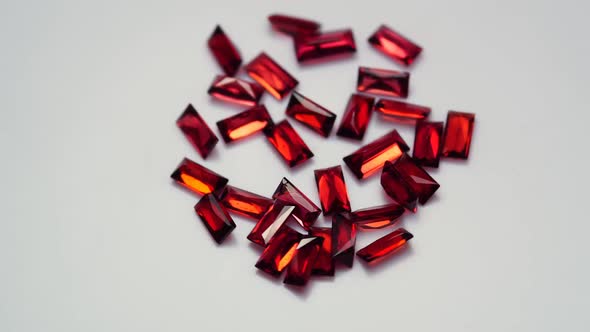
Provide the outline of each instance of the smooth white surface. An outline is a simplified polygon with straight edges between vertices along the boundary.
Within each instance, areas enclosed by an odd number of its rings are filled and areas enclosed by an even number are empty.
[[[144,1],[18,1],[0,3],[0,148],[3,156],[0,165],[0,331],[215,331],[222,330],[293,331],[322,330],[329,331],[589,331],[590,285],[587,196],[589,164],[588,147],[589,26],[587,1],[451,1],[362,1],[333,4],[317,1],[206,1],[163,1],[158,4]],[[426,48],[421,58],[411,69],[411,102],[433,106],[433,120],[444,120],[448,108],[478,113],[470,161],[444,162],[432,174],[442,185],[434,200],[400,223],[415,235],[410,250],[373,270],[356,261],[352,271],[339,271],[335,279],[313,280],[307,292],[297,293],[261,275],[253,268],[258,252],[244,239],[254,222],[236,217],[237,228],[229,242],[218,248],[192,211],[198,198],[174,186],[168,176],[184,156],[202,161],[173,123],[190,101],[210,124],[236,113],[239,108],[212,101],[205,92],[218,69],[204,44],[217,22],[221,24],[248,61],[264,49],[300,80],[299,91],[340,115],[355,85],[357,65],[398,68],[396,64],[369,48],[366,39],[381,23],[388,23]],[[221,141],[206,165],[230,178],[233,185],[269,196],[284,175],[317,201],[313,169],[331,166],[360,145],[331,136],[328,141],[293,123],[317,157],[297,170],[288,170],[261,135],[227,148]],[[318,19],[326,29],[353,27],[359,52],[352,60],[299,68],[288,37],[272,33],[265,17],[276,11]],[[386,202],[376,177],[360,184],[346,168],[345,175],[354,209]],[[413,127],[383,123],[374,115],[364,143],[396,126],[411,145],[413,141]],[[276,121],[282,118],[287,101],[277,102],[267,94],[263,99]],[[378,233],[360,234],[358,249],[377,237]]]

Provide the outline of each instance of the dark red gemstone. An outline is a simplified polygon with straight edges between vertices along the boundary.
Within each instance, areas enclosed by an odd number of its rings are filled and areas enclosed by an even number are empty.
[[[287,179],[283,178],[273,194],[272,198],[282,203],[295,206],[294,214],[305,223],[301,226],[308,228],[315,222],[321,212],[320,208]]]
[[[334,215],[332,223],[332,251],[333,259],[347,266],[352,267],[354,259],[356,236],[356,224],[351,221],[350,216],[341,213]]]
[[[351,209],[346,186],[341,166],[337,166],[315,170],[314,173],[322,208],[324,215],[328,215],[337,212],[345,211],[350,212]]]
[[[299,82],[265,53],[261,53],[253,60],[244,67],[250,77],[256,81],[274,97],[279,100],[283,99],[287,94],[296,87]]]
[[[307,284],[312,273],[313,267],[316,261],[322,245],[323,239],[324,238],[311,236],[304,236],[299,242],[295,252],[287,268],[284,283],[287,284],[299,286],[303,286]]]
[[[408,151],[409,147],[395,129],[389,133],[362,147],[351,154],[343,158],[345,163],[358,179],[367,178],[381,168],[386,161],[392,161],[400,157],[404,151]]]
[[[357,94],[353,94],[349,99],[338,130],[336,135],[358,140],[362,140],[363,138],[371,116],[374,100],[374,98]]]
[[[296,251],[299,242],[302,237],[302,235],[291,228],[287,226],[282,228],[272,239],[261,255],[255,266],[259,269],[276,277],[280,275],[282,271],[286,268],[291,261]]]
[[[418,120],[422,120],[426,118],[430,114],[431,110],[429,107],[421,106],[400,101],[396,100],[386,99],[380,99],[375,105],[375,110],[388,118],[402,122],[407,122],[412,123]]]
[[[408,72],[403,72],[391,70],[363,67],[359,67],[357,85],[357,91],[367,93],[377,94],[397,97],[406,98],[408,94],[408,90],[410,75]]]
[[[354,211],[350,215],[352,221],[361,228],[366,229],[380,229],[392,225],[397,222],[400,216],[402,216],[405,211],[404,207],[396,203],[392,203],[384,205],[366,208]]]
[[[181,185],[199,194],[207,194],[221,189],[227,184],[228,179],[187,158],[184,158],[175,171],[171,174],[171,178]]]
[[[297,59],[300,62],[307,62],[345,56],[349,56],[356,52],[356,47],[352,31],[349,29],[305,35],[295,38],[295,47]]]
[[[270,241],[273,237],[283,226],[293,211],[295,207],[291,205],[286,205],[279,203],[275,203],[266,212],[257,223],[247,237],[251,241],[262,246],[267,246]]]
[[[325,137],[328,137],[333,127],[336,117],[336,115],[325,108],[316,103],[295,91],[293,92],[286,110],[286,114]]]
[[[292,127],[286,119],[274,125],[268,126],[265,130],[265,134],[268,140],[285,161],[289,167],[293,167],[302,163],[315,156],[299,135]]]
[[[436,191],[440,186],[424,169],[419,166],[406,154],[405,154],[393,162],[393,166],[399,173],[404,181],[408,184],[412,191],[418,195],[419,201],[421,204],[425,204],[428,200]]]
[[[222,137],[226,143],[227,143],[247,137],[263,130],[267,125],[272,124],[272,120],[267,110],[264,105],[258,105],[252,108],[220,121],[216,123]]]
[[[201,198],[194,208],[197,214],[204,224],[214,239],[218,243],[222,243],[227,236],[235,229],[236,225],[226,210],[222,207],[213,194],[207,194]]]
[[[400,34],[385,25],[381,25],[375,33],[368,40],[371,45],[389,57],[404,65],[410,65],[421,52],[422,48]]]
[[[312,227],[309,231],[309,235],[319,237],[323,239],[322,245],[320,251],[312,269],[312,274],[317,275],[333,276],[335,271],[334,262],[332,256],[332,228]]]
[[[186,137],[204,159],[206,158],[213,149],[217,143],[218,139],[211,129],[190,103],[183,113],[178,119],[176,123]]]
[[[309,20],[285,15],[277,14],[272,14],[268,18],[273,28],[278,31],[294,36],[304,35],[308,34],[312,34],[319,30],[320,24],[316,22]]]
[[[218,25],[209,39],[208,44],[210,50],[220,66],[226,74],[231,76],[235,74],[239,68],[242,62],[242,59],[238,51],[232,42],[223,31],[219,25]]]
[[[368,262],[377,262],[381,259],[395,252],[404,246],[409,240],[413,238],[413,235],[404,229],[400,228],[384,236],[358,251],[357,255],[364,260]]]
[[[215,78],[208,91],[209,94],[217,99],[233,103],[249,106],[253,106],[257,104],[261,97],[264,91],[262,87],[255,83],[224,75],[217,75]]]
[[[417,205],[418,197],[417,193],[413,191],[409,184],[405,181],[400,173],[391,162],[386,161],[381,176],[381,184],[387,195],[410,211],[415,213],[417,210]]]
[[[418,165],[432,167],[438,167],[439,163],[440,155],[441,140],[443,129],[443,122],[435,122],[421,121],[416,124],[413,152],[413,159]]]
[[[221,193],[220,192],[219,198],[225,207],[230,210],[259,220],[273,204],[273,200],[242,189],[237,188],[229,185],[226,185]]]
[[[470,147],[474,123],[475,114],[471,113],[458,112],[454,111],[449,111],[447,115],[446,127],[445,127],[442,151],[442,156],[445,157],[467,159],[469,154]]]

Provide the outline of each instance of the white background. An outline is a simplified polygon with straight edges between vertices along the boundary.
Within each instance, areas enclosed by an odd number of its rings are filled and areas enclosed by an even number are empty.
[[[587,216],[588,162],[589,19],[587,1],[359,1],[332,3],[316,1],[160,1],[3,1],[0,5],[0,225],[0,331],[216,331],[220,330],[295,331],[589,331],[589,221]],[[412,68],[410,101],[433,107],[432,120],[443,120],[449,108],[478,114],[469,162],[442,161],[440,169],[431,172],[442,186],[431,202],[400,223],[415,235],[410,249],[372,269],[356,261],[353,270],[338,270],[335,279],[313,279],[306,291],[298,292],[268,278],[253,268],[259,252],[244,239],[255,222],[236,217],[237,229],[225,244],[217,247],[192,210],[198,198],[172,184],[169,175],[183,157],[203,161],[174,125],[177,117],[190,101],[211,125],[241,109],[210,100],[205,91],[219,70],[206,47],[206,40],[219,22],[236,44],[247,62],[264,49],[300,81],[299,91],[340,115],[355,85],[357,65],[398,69],[398,65],[371,49],[365,39],[382,23],[387,23],[425,47],[423,55]],[[287,168],[261,135],[228,147],[221,141],[205,165],[228,177],[233,185],[269,196],[284,175],[317,202],[313,170],[341,163],[341,158],[360,145],[334,136],[327,140],[292,122],[317,157],[294,171]],[[353,27],[359,52],[352,59],[302,68],[296,63],[290,39],[272,32],[265,17],[276,11],[318,19],[326,30]],[[353,210],[386,202],[376,176],[360,184],[346,168],[345,173]],[[374,115],[364,143],[396,127],[411,145],[414,128],[386,122]],[[287,99],[279,103],[266,94],[263,100],[275,120],[283,119]],[[357,249],[380,236],[376,233],[361,233]]]

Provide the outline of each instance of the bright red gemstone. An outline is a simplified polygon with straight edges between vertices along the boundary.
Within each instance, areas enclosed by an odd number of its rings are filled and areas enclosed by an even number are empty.
[[[232,42],[223,31],[219,25],[218,25],[209,39],[208,44],[210,50],[213,54],[218,63],[226,74],[231,76],[235,74],[239,68],[242,62],[242,59],[238,51]]]
[[[353,94],[349,99],[338,130],[336,135],[358,140],[362,140],[370,120],[371,115],[374,102],[374,98],[357,94]]]
[[[445,127],[442,151],[442,156],[445,157],[467,159],[469,154],[475,117],[475,114],[471,113],[466,113],[453,111],[449,111],[447,115],[446,127]]]
[[[252,108],[225,119],[216,123],[222,137],[226,143],[232,142],[249,136],[261,131],[269,125],[272,124],[272,120],[267,110],[264,105],[257,105]]]
[[[309,20],[285,15],[277,14],[272,14],[268,18],[273,28],[278,31],[294,36],[312,34],[319,30],[320,24],[316,22]]]
[[[384,205],[366,208],[354,211],[350,215],[352,221],[361,228],[366,229],[380,229],[392,225],[397,222],[400,216],[402,216],[405,211],[404,207],[396,203],[392,203]]]
[[[226,185],[228,181],[228,179],[187,158],[184,158],[175,171],[171,174],[171,178],[181,185],[199,194],[207,194],[220,189]]]
[[[226,210],[219,203],[214,194],[210,193],[202,197],[194,207],[195,211],[217,243],[222,243],[227,236],[235,229],[236,225]]]
[[[400,228],[391,233],[380,238],[357,252],[357,256],[368,262],[377,262],[381,259],[395,252],[404,246],[409,240],[413,238],[413,235],[404,229]]]
[[[225,207],[230,210],[259,220],[273,204],[273,200],[242,189],[237,188],[229,185],[226,185],[223,190],[219,195],[219,198]]]
[[[350,216],[340,213],[335,215],[334,215],[332,223],[332,251],[333,259],[347,266],[352,267],[354,259],[355,246],[356,240],[356,224],[351,221]]]
[[[352,31],[353,30],[348,29],[342,30],[305,35],[295,38],[295,47],[297,59],[300,62],[307,62],[351,55],[356,52],[356,47]]]
[[[206,158],[213,149],[219,140],[204,120],[191,104],[189,104],[183,113],[178,119],[176,123],[186,137],[204,159]]]
[[[312,274],[317,275],[333,276],[335,271],[334,262],[332,256],[332,228],[315,227],[311,227],[309,231],[309,235],[319,237],[323,239],[322,245],[312,269]]]
[[[251,241],[262,246],[267,246],[270,241],[273,237],[283,226],[293,211],[295,207],[291,205],[286,205],[279,203],[274,203],[261,218],[254,227],[247,237]]]
[[[249,106],[253,106],[257,104],[261,97],[264,91],[261,86],[255,83],[224,75],[217,75],[215,78],[208,91],[209,94],[217,99],[233,103]]]
[[[337,166],[315,170],[314,173],[322,208],[324,215],[328,215],[337,212],[345,211],[350,212],[351,209],[346,186],[341,166]]]
[[[367,93],[384,95],[396,97],[406,98],[408,94],[408,90],[410,75],[408,72],[403,72],[391,70],[363,67],[359,67],[357,85],[357,91]]]
[[[324,238],[311,236],[304,236],[299,242],[294,255],[290,263],[287,268],[284,283],[287,284],[299,286],[303,286],[307,284],[312,273],[313,267],[316,261],[322,245],[323,239]]]
[[[387,195],[410,211],[415,213],[417,210],[417,205],[418,197],[417,193],[413,191],[409,184],[405,181],[400,173],[391,162],[386,161],[381,176],[381,184]]]
[[[294,214],[303,222],[303,227],[308,228],[315,222],[321,212],[320,208],[316,205],[304,194],[287,179],[283,178],[273,194],[272,198],[279,202],[286,204],[295,206]]]
[[[400,34],[385,25],[381,25],[375,33],[368,40],[371,45],[389,57],[405,65],[410,65],[421,52],[422,48]]]
[[[443,129],[443,122],[435,122],[421,121],[416,124],[413,152],[413,159],[418,165],[432,167],[438,167],[439,164],[441,140]]]
[[[386,161],[392,161],[400,157],[404,151],[408,151],[409,147],[401,137],[396,129],[389,133],[362,147],[351,154],[342,159],[358,179],[363,179],[368,177],[381,168]]]
[[[275,125],[271,125],[265,129],[265,134],[269,142],[273,145],[276,150],[283,158],[290,168],[302,163],[315,156],[299,135],[292,127],[287,120],[283,120]]]
[[[411,123],[416,121],[425,119],[430,114],[431,110],[429,107],[421,106],[400,101],[396,100],[386,99],[380,99],[375,105],[375,110],[379,112],[388,118],[389,118],[403,122],[409,122]]]
[[[283,99],[287,94],[297,86],[298,81],[293,77],[265,53],[261,53],[253,60],[244,67],[250,77],[256,81],[274,97],[279,100]]]
[[[316,103],[295,91],[293,92],[286,110],[286,114],[325,137],[328,137],[333,127],[336,117],[336,115],[325,108]]]
[[[259,269],[274,276],[279,276],[284,269],[289,265],[297,249],[297,247],[302,235],[291,228],[287,226],[282,228],[272,239],[261,255],[255,266]]]
[[[403,154],[400,158],[393,162],[393,166],[399,173],[404,181],[408,184],[412,191],[418,195],[419,201],[421,204],[425,204],[428,200],[436,191],[440,186],[423,168],[419,166],[406,154]]]

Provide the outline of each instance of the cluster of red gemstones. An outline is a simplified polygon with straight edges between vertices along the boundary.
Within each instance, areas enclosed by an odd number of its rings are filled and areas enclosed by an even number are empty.
[[[373,110],[399,121],[415,123],[415,135],[412,157],[408,155],[410,148],[395,129],[342,159],[354,175],[362,180],[381,170],[381,186],[394,203],[352,211],[341,165],[314,171],[321,209],[285,177],[270,198],[228,185],[228,179],[197,163],[185,158],[171,176],[178,183],[203,196],[195,206],[196,212],[216,242],[221,243],[236,226],[228,211],[258,220],[247,238],[264,249],[255,267],[277,277],[286,269],[285,284],[305,285],[312,275],[334,275],[336,261],[348,266],[353,266],[357,229],[377,229],[394,225],[406,210],[416,212],[418,203],[425,204],[440,186],[422,167],[438,167],[441,157],[468,159],[475,114],[449,111],[446,123],[426,121],[430,108],[392,99],[376,99],[365,94],[404,98],[408,96],[410,73],[405,71],[360,67],[358,71],[357,91],[362,94],[351,94],[336,135],[358,140],[363,140]],[[265,91],[279,100],[291,93],[285,114],[322,136],[329,137],[337,115],[294,90],[299,82],[264,51],[242,68],[255,82],[234,77],[242,65],[240,53],[218,25],[208,41],[209,48],[225,74],[216,76],[208,92],[213,98],[248,106],[247,110],[216,123],[220,134],[227,144],[261,132],[291,168],[313,157],[313,153],[286,119],[275,124],[266,108],[259,101]],[[293,36],[297,61],[312,62],[350,55],[357,50],[351,29],[322,32],[318,23],[308,20],[281,15],[273,15],[268,18],[274,30]],[[410,65],[423,49],[384,24],[367,40],[376,49],[404,66]],[[178,126],[205,160],[219,139],[195,109],[190,104],[177,121]],[[382,259],[406,244],[414,236],[403,228],[399,228],[356,252],[357,256],[368,262]],[[321,212],[332,217],[332,227],[318,227],[314,224]],[[297,224],[307,232],[301,233],[292,226]]]

